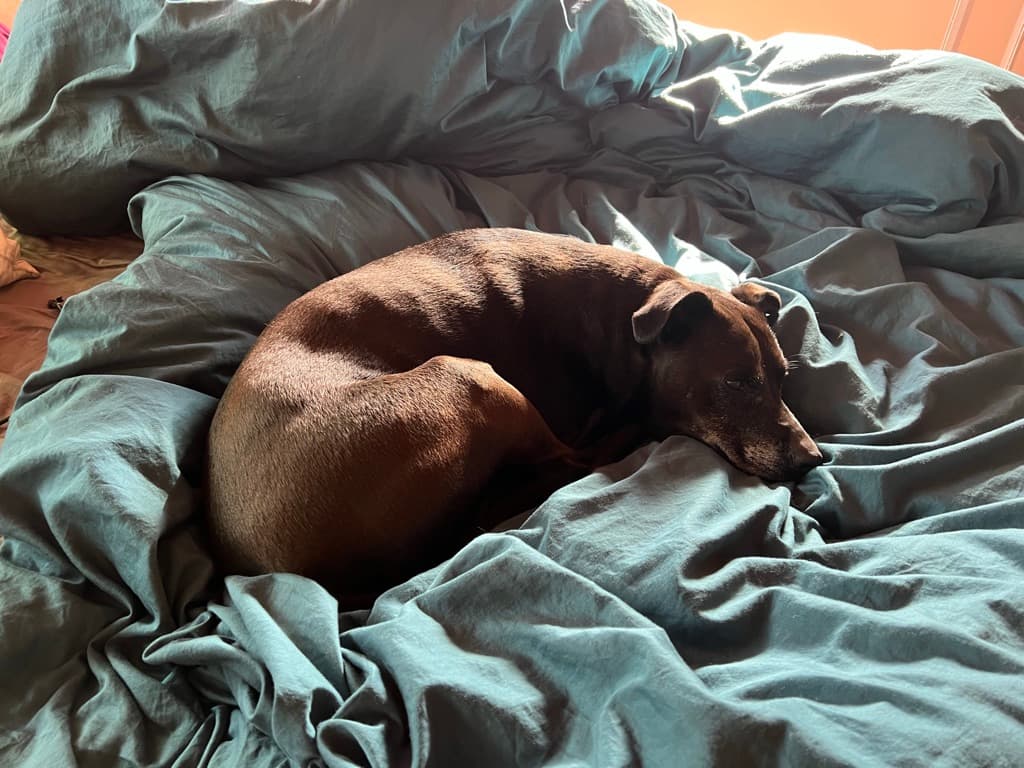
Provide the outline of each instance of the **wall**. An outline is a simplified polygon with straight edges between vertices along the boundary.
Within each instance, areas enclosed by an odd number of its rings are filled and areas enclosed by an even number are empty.
[[[997,63],[1001,62],[1018,17],[1024,4],[1019,0],[974,0],[969,19],[960,43],[957,49],[961,52]],[[1024,73],[1024,57],[1019,52],[1013,70],[1019,73]]]
[[[860,0],[843,4],[834,0],[777,0],[773,2],[753,2],[749,0],[663,0],[679,17],[707,25],[736,30],[760,39],[785,31],[811,32],[836,35],[861,41],[876,48],[941,48],[956,0]],[[1002,60],[1024,0],[960,0],[971,5],[957,50],[998,64]],[[1016,57],[1014,71],[1024,74],[1024,51]]]
[[[936,48],[940,46],[954,0],[857,0],[856,4],[837,3],[826,0],[788,0],[784,2],[751,2],[747,0],[669,0],[665,4],[672,8],[679,17],[707,25],[735,30],[759,39],[785,31],[810,32],[836,35],[858,40],[877,48]]]
[[[0,0],[0,22],[10,28],[17,8],[20,0]]]

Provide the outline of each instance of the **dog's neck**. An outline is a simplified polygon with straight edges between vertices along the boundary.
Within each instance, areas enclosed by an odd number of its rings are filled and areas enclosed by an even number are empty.
[[[632,314],[640,308],[657,285],[666,280],[679,278],[674,270],[638,256],[635,261],[624,261],[620,258],[605,260],[590,260],[566,271],[564,285],[571,286],[571,292],[542,301],[541,306],[564,306],[565,312],[547,327],[550,340],[573,359],[583,361],[592,380],[604,389],[601,399],[604,411],[585,432],[618,429],[627,420],[647,420],[651,364],[650,352],[633,337]],[[537,288],[546,292],[559,292],[561,280],[547,276]]]

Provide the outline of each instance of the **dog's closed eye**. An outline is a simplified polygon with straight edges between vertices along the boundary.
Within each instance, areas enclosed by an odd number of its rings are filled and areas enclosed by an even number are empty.
[[[748,377],[736,377],[726,378],[724,382],[726,386],[734,390],[741,391],[755,391],[761,388],[764,383],[763,379],[759,376],[752,376]]]

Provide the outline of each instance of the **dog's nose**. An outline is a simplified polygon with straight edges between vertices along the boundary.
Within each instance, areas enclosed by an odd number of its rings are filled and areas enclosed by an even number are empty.
[[[810,471],[823,463],[823,458],[817,459],[819,460],[809,461],[799,465],[794,470],[793,475],[798,478],[802,477]]]
[[[824,456],[814,441],[805,433],[795,434],[791,440],[791,456],[795,467],[794,471],[801,476],[824,462]]]

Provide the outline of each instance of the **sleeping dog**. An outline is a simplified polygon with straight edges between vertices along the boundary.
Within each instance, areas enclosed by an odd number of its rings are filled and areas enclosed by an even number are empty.
[[[210,432],[207,474],[209,525],[223,567],[233,573],[294,572],[316,578],[348,602],[371,599],[382,590],[449,555],[474,534],[538,503],[555,489],[649,441],[675,434],[691,436],[714,448],[739,469],[770,481],[793,480],[822,462],[822,454],[782,400],[781,387],[788,366],[770,326],[781,305],[777,293],[747,282],[727,292],[689,281],[667,266],[631,253],[566,237],[506,229],[459,231],[401,251],[325,283],[288,305],[263,333],[234,375],[217,409]]]

